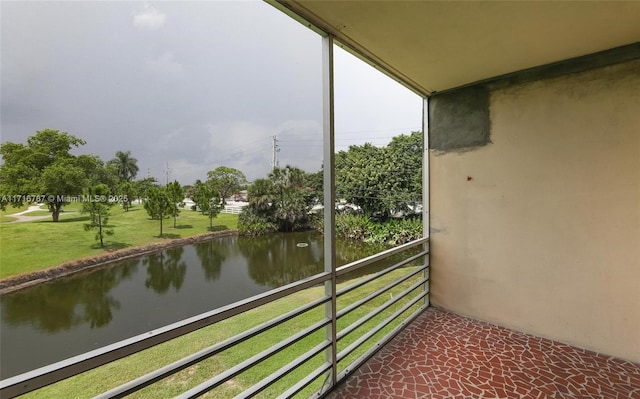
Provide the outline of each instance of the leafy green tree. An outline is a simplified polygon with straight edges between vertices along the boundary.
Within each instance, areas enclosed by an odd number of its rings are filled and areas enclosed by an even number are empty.
[[[105,235],[113,235],[113,229],[105,229],[108,224],[108,219],[110,215],[109,211],[113,203],[108,201],[108,197],[110,193],[108,186],[104,184],[99,184],[92,187],[87,191],[88,197],[88,201],[83,201],[81,212],[84,213],[88,213],[90,217],[89,223],[85,223],[84,226],[85,231],[89,231],[97,229],[95,239],[100,242],[100,247],[103,248],[104,244],[103,240]]]
[[[312,202],[316,202],[323,203],[323,194],[324,190],[323,183],[323,168],[317,172],[313,173],[305,173],[304,180],[305,187],[311,190],[310,194]]]
[[[392,212],[401,211],[406,211],[420,202],[421,196],[422,165],[423,147],[421,132],[413,132],[409,135],[401,135],[394,137],[387,147],[378,148],[368,143],[361,146],[351,146],[348,151],[341,151],[336,154],[336,183],[338,198],[342,198],[361,207],[367,215],[386,220]]]
[[[139,199],[146,200],[148,194],[149,189],[153,187],[158,187],[158,182],[155,178],[151,177],[147,177],[139,180],[134,183],[134,192],[137,194]]]
[[[58,160],[64,158],[64,159],[75,158],[68,152],[73,148],[87,143],[83,140],[65,132],[59,132],[58,130],[45,129],[45,130],[36,132],[36,136],[32,136],[27,139],[28,147],[33,150],[32,157],[33,164],[40,170],[54,163]]]
[[[337,153],[335,158],[336,176],[336,192],[339,199],[344,199],[348,202],[360,206],[366,214],[387,217],[390,210],[387,203],[386,192],[382,188],[388,175],[385,162],[383,149],[374,146],[369,143],[359,146],[350,146],[348,151],[341,151]]]
[[[219,213],[224,206],[219,196],[219,192],[211,186],[210,182],[202,182],[198,180],[194,185],[194,195],[192,199],[203,215],[208,215],[210,223],[208,228],[213,231],[212,221]]]
[[[389,165],[389,174],[385,188],[393,193],[394,200],[391,205],[394,210],[403,211],[408,211],[422,200],[422,164],[424,151],[423,136],[422,132],[415,131],[408,135],[403,135],[395,136],[385,149],[386,153],[386,159]]]
[[[81,167],[76,166],[72,160],[69,159],[56,162],[44,169],[34,186],[37,187],[38,192],[46,193],[46,203],[51,213],[54,222],[58,221],[62,207],[70,202],[69,196],[77,196],[79,192],[82,192],[83,188],[87,183],[84,172]]]
[[[147,199],[144,204],[144,208],[152,219],[158,219],[160,222],[160,237],[163,233],[163,219],[171,215],[172,204],[165,190],[154,186],[148,189],[147,194]]]
[[[301,169],[287,165],[285,168],[277,168],[273,170],[268,179],[258,179],[248,188],[249,196],[249,205],[243,209],[239,218],[239,228],[244,234],[257,235],[272,231],[274,224],[281,231],[293,231],[307,227],[309,219],[308,212],[311,204],[314,200],[313,190],[308,189],[305,184],[306,174]]]
[[[170,215],[173,216],[174,222],[174,228],[176,228],[176,223],[181,207],[184,206],[184,193],[182,187],[176,180],[166,186],[166,192],[169,199],[172,205],[173,205],[170,212]]]
[[[192,187],[192,192],[190,197],[195,204],[197,209],[204,215],[206,211],[204,210],[208,205],[211,198],[215,193],[211,187],[207,183],[200,180],[197,180]]]
[[[133,158],[130,151],[122,152],[124,151],[117,151],[115,158],[108,162],[115,167],[117,175],[120,181],[132,181],[136,176],[139,169],[137,165],[137,159]]]
[[[121,183],[120,183],[118,191],[119,195],[121,196],[123,209],[127,212],[131,206],[131,202],[134,197],[135,193],[135,185],[131,182],[126,181]]]
[[[114,192],[113,188],[117,187],[118,179],[113,168],[111,168],[103,161],[98,156],[90,154],[85,154],[76,156],[76,164],[84,170],[88,186],[94,186],[100,184],[105,184],[110,188],[111,192]]]
[[[208,180],[212,186],[219,190],[221,197],[223,201],[230,196],[244,188],[247,183],[246,176],[241,171],[229,167],[221,166],[211,171],[208,172]]]
[[[33,201],[43,195],[54,222],[58,222],[60,212],[63,206],[69,202],[69,196],[78,196],[88,184],[87,172],[83,168],[83,163],[70,153],[71,148],[84,145],[85,141],[67,133],[49,129],[45,129],[28,138],[26,145],[7,142],[0,145],[0,154],[3,158],[4,162],[0,169],[0,193],[4,196],[10,196],[11,201],[1,201],[0,207],[5,207],[10,202],[15,206],[19,206],[26,202]]]

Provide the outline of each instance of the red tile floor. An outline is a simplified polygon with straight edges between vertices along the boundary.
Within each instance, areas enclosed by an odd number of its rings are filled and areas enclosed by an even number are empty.
[[[640,399],[640,365],[542,338],[529,335],[475,320],[432,307],[427,310],[345,381],[326,397],[331,399],[388,398],[577,398]]]

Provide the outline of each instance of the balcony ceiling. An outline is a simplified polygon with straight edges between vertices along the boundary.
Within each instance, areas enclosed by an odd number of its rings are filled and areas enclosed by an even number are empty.
[[[324,30],[333,33],[335,37],[398,77],[423,94],[444,90],[509,73],[638,42],[640,38],[640,1],[622,2],[609,1],[597,2],[452,2],[418,1],[335,1],[281,0],[282,4]]]

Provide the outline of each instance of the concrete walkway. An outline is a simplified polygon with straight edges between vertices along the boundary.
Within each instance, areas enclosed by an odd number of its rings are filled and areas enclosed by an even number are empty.
[[[29,206],[27,210],[12,214],[11,214],[5,216],[10,217],[17,219],[16,220],[2,223],[7,224],[33,221],[45,219],[51,217],[50,215],[34,216],[26,216],[26,214],[32,212],[36,211],[47,210],[41,208],[42,204],[38,204]]]

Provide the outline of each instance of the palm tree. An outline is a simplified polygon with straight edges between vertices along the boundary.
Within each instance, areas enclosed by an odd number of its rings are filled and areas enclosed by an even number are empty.
[[[304,225],[307,219],[307,205],[305,201],[304,177],[304,173],[301,169],[287,165],[284,169],[275,168],[269,176],[275,189],[276,195],[280,195],[276,202],[275,216],[281,231],[292,231]]]
[[[258,179],[249,187],[248,192],[249,202],[251,206],[252,206],[258,210],[262,211],[267,209],[276,201],[277,197],[274,192],[274,187],[271,181],[266,179]]]
[[[134,179],[139,169],[137,165],[137,159],[133,158],[130,151],[122,152],[124,151],[116,151],[116,158],[108,162],[116,168],[116,172],[120,180],[129,182]]]

